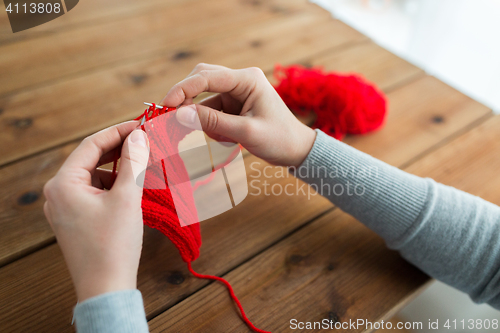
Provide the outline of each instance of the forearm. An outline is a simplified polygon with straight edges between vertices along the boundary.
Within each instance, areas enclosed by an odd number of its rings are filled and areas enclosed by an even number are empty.
[[[430,275],[468,293],[476,302],[487,302],[500,310],[500,208],[479,198],[435,182],[433,180],[416,177],[380,161],[318,131],[317,139],[311,152],[300,168],[297,169],[296,175],[310,184],[342,210],[350,214],[383,237],[389,247],[398,250],[409,261]]]
[[[88,299],[76,306],[74,312],[74,316],[78,333],[102,333],[106,332],[135,333],[144,333],[149,332],[144,309],[141,293],[137,290],[123,290],[104,294]]]

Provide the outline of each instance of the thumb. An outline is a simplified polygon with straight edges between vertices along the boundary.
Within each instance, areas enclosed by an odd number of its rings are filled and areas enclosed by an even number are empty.
[[[225,137],[237,142],[241,142],[244,140],[245,130],[247,128],[249,119],[241,116],[224,113],[203,105],[197,104],[192,104],[190,105],[182,106],[178,109],[176,117],[181,124],[187,127],[203,131],[210,135],[215,135]]]
[[[149,156],[149,143],[145,132],[140,129],[134,129],[128,136],[124,142],[122,149],[119,172],[111,191],[124,191],[131,195],[142,195],[142,189],[144,182],[144,177],[148,162]]]

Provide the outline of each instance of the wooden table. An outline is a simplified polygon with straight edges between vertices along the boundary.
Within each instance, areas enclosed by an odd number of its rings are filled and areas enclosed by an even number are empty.
[[[0,16],[0,332],[72,332],[71,319],[76,297],[60,250],[42,212],[42,187],[82,138],[98,130],[136,116],[141,109],[143,101],[158,101],[173,84],[181,79],[199,62],[216,63],[236,68],[259,66],[271,77],[275,63],[322,66],[328,70],[361,73],[387,93],[390,103],[389,117],[384,129],[371,135],[346,138],[347,143],[384,161],[418,175],[431,177],[500,204],[500,120],[487,108],[376,45],[367,38],[305,0],[106,0],[85,0],[69,13],[40,27],[14,34],[10,32],[6,14]],[[342,321],[361,318],[372,321],[389,318],[426,286],[430,279],[387,248],[379,237],[320,196],[249,196],[236,208],[201,224],[204,244],[194,267],[198,272],[222,276],[231,282],[251,320],[259,327],[276,332],[288,332],[290,319],[317,321],[326,318]],[[248,332],[222,285],[191,277],[171,242],[157,231],[146,228],[139,282],[152,332]],[[294,183],[293,178],[271,180],[279,184]],[[245,159],[246,166],[259,159],[248,155]]]

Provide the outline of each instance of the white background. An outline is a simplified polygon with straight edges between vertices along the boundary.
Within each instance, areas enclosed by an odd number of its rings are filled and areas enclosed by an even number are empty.
[[[500,112],[500,0],[310,0],[330,10],[334,16],[340,19],[371,38],[380,45],[413,63],[450,85],[488,106],[498,113]]]

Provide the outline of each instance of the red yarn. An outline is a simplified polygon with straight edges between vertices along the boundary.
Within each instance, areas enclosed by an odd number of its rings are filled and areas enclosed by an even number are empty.
[[[203,183],[196,183],[192,189],[187,171],[181,158],[178,154],[178,144],[191,130],[183,126],[156,126],[153,131],[148,131],[148,138],[150,142],[150,159],[145,175],[142,202],[143,221],[147,226],[157,229],[170,239],[177,248],[183,260],[187,263],[188,269],[196,278],[216,280],[222,283],[227,287],[231,297],[239,308],[243,321],[252,329],[257,332],[269,333],[254,326],[247,317],[231,285],[225,279],[215,276],[199,274],[192,269],[191,262],[199,258],[199,249],[201,245],[201,237],[196,207],[194,202],[193,191]],[[176,109],[163,107],[159,111],[154,104],[135,120],[144,118],[148,121],[162,114],[166,118],[176,116],[172,113],[166,113]],[[174,204],[171,191],[176,191],[177,197],[183,200]],[[115,178],[118,156],[116,156],[113,167],[113,176]],[[229,157],[227,162],[233,159],[235,154],[240,150],[236,150]],[[157,158],[168,154],[168,158],[161,159],[158,163]],[[168,187],[168,183],[176,185],[172,188]],[[196,223],[185,223],[181,221],[196,222]],[[143,124],[141,129],[146,130]],[[210,175],[207,180],[212,180]]]
[[[199,278],[215,280],[219,281],[225,285],[228,289],[231,297],[234,301],[239,309],[243,320],[250,328],[257,332],[262,333],[270,333],[270,332],[262,330],[254,326],[250,321],[246,315],[240,302],[234,292],[232,287],[228,281],[220,277],[209,275],[205,275],[197,273],[193,270],[190,262],[188,262],[188,270],[195,276]]]
[[[347,134],[364,134],[376,130],[383,125],[386,114],[386,99],[384,94],[374,85],[357,75],[343,75],[332,72],[326,73],[319,68],[308,69],[298,65],[283,67],[276,65],[274,75],[279,82],[275,87],[275,89],[290,109],[299,115],[307,116],[312,111],[317,116],[313,126],[338,139],[342,139]]]
[[[193,131],[183,126],[157,126],[153,131],[147,132],[150,143],[150,161],[146,170],[143,193],[142,203],[143,219],[145,224],[160,231],[168,237],[178,249],[183,260],[189,262],[197,259],[199,255],[199,249],[201,245],[201,239],[199,223],[182,224],[179,215],[183,221],[197,222],[197,212],[193,196],[188,174],[181,158],[178,154],[178,143],[187,135]],[[159,110],[154,105],[143,113],[148,121],[162,114],[167,118],[176,117],[174,113],[164,114],[176,108],[164,108]],[[172,196],[171,190],[176,192],[182,200],[175,205]],[[171,155],[167,158],[162,159],[161,163],[152,159],[152,157]],[[167,177],[169,177],[169,182],[177,184],[172,190],[168,185]]]

